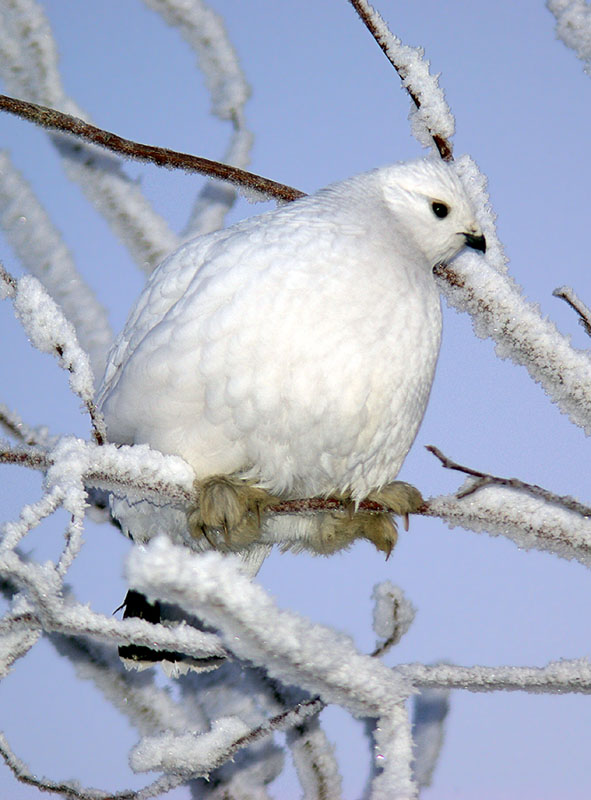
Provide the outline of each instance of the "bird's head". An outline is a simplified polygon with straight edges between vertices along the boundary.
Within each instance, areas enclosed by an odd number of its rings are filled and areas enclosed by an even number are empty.
[[[467,246],[484,253],[486,249],[486,240],[476,219],[473,207],[453,167],[443,162],[424,159],[400,164],[381,170],[383,193],[386,204],[406,236],[410,237],[425,255],[431,266],[451,259]]]

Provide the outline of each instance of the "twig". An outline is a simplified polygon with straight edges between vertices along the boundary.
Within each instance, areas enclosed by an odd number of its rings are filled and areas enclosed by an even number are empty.
[[[579,322],[583,327],[588,335],[591,336],[591,311],[578,297],[572,288],[565,286],[556,289],[552,292],[553,296],[563,299],[579,316]]]
[[[282,201],[294,201],[305,194],[294,188],[271,180],[239,168],[230,166],[219,162],[157,146],[148,145],[129,140],[85,122],[80,119],[50,108],[0,94],[0,109],[51,130],[70,134],[124,157],[146,162],[173,169],[181,169],[188,172],[195,172],[230,182],[249,190],[253,190]]]
[[[371,6],[368,10],[368,4],[359,0],[349,0],[358,15],[374,39],[388,59],[401,79],[404,83],[404,87],[417,109],[421,109],[421,102],[419,96],[408,83],[405,82],[408,76],[406,69],[395,61],[391,55],[387,42],[377,25],[375,19],[370,13]],[[448,162],[453,160],[453,151],[452,146],[449,140],[432,130],[428,130],[438,151],[442,159]]]
[[[94,400],[90,398],[83,398],[83,401],[89,415],[94,439],[98,445],[103,445],[107,442],[107,438],[105,422],[103,416],[98,410]],[[64,345],[57,343],[55,346],[55,351],[60,361],[64,363],[65,367],[70,374],[75,374],[75,368],[73,362],[67,363],[64,357],[65,348]]]
[[[17,288],[17,282],[15,278],[6,270],[0,261],[0,281],[4,282],[5,286],[6,295],[4,296],[12,297],[16,294]]]
[[[591,661],[584,658],[550,662],[544,667],[534,667],[496,666],[492,667],[476,666],[469,667],[449,664],[428,665],[418,664],[402,664],[394,668],[394,672],[409,680],[417,687],[456,689],[462,689],[475,692],[492,691],[524,691],[553,694],[574,693],[591,694]]]
[[[36,787],[42,792],[49,792],[73,800],[146,800],[153,797],[159,797],[166,792],[185,782],[185,778],[181,776],[166,776],[162,777],[140,790],[126,790],[119,792],[113,792],[90,788],[81,787],[76,781],[53,781],[47,778],[39,778],[30,771],[26,764],[13,753],[4,735],[0,732],[0,754],[8,767],[19,782]]]
[[[37,470],[46,471],[52,464],[51,459],[41,451],[37,450],[11,449],[0,450],[0,464],[4,464],[24,466]]]
[[[537,485],[527,483],[515,478],[505,478],[478,471],[461,465],[445,456],[437,447],[429,445],[425,448],[438,458],[444,468],[459,471],[478,479],[471,486],[456,492],[455,496],[459,499],[466,497],[489,485],[498,485],[523,491],[531,495],[542,499],[550,503],[561,506],[585,517],[591,517],[591,508],[577,501],[570,496],[561,496],[553,493]]]

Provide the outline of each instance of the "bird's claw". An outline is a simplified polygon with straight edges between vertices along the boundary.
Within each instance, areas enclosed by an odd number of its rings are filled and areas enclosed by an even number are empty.
[[[252,543],[259,535],[261,520],[261,513],[265,507],[277,501],[269,493],[241,479],[223,475],[209,477],[202,481],[195,481],[195,489],[199,503],[188,512],[188,522],[190,533],[195,538],[205,537],[212,547],[220,548],[219,536],[223,538],[223,549],[236,551]]]

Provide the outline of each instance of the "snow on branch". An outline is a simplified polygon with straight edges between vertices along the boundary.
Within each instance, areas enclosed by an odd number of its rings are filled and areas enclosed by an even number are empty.
[[[556,35],[562,40],[564,44],[575,52],[578,58],[585,62],[585,72],[591,76],[591,6],[584,0],[547,0],[547,6],[556,19]]]
[[[380,657],[399,642],[402,637],[409,629],[414,619],[416,611],[399,587],[395,586],[388,580],[374,586],[372,597],[374,602],[373,619],[373,627],[376,634],[385,641],[378,644],[372,653],[372,657]]]
[[[222,119],[233,120],[243,113],[245,103],[250,95],[250,89],[240,68],[235,50],[228,38],[224,23],[221,17],[200,0],[192,0],[191,4],[183,0],[143,0],[146,5],[159,13],[171,25],[178,27],[183,37],[196,53],[200,70],[204,74],[212,99],[212,113]]]
[[[481,338],[492,338],[496,343],[496,353],[501,358],[508,358],[525,367],[534,381],[540,384],[553,402],[576,424],[583,428],[587,434],[591,434],[591,359],[588,353],[573,348],[568,339],[559,332],[553,323],[542,317],[538,308],[524,299],[518,286],[509,278],[489,264],[488,259],[476,258],[465,252],[450,265],[441,265],[435,269],[448,303],[457,310],[466,311],[471,315],[475,332]]]
[[[54,781],[48,778],[38,776],[31,771],[23,761],[16,756],[10,747],[4,735],[0,731],[0,756],[4,759],[5,763],[18,781],[37,788],[42,792],[54,793],[70,800],[149,800],[149,798],[157,798],[177,787],[183,782],[182,778],[167,776],[158,779],[140,791],[126,790],[119,792],[104,791],[99,789],[82,787],[78,781]]]
[[[218,630],[227,648],[241,658],[264,667],[270,675],[287,685],[294,684],[329,702],[335,702],[362,716],[376,716],[405,698],[408,693],[407,685],[392,680],[389,670],[377,661],[357,652],[349,638],[323,626],[313,625],[294,613],[278,610],[262,588],[253,584],[241,569],[237,560],[214,552],[198,555],[189,554],[162,536],[150,543],[146,549],[131,551],[128,563],[128,574],[130,585],[148,596],[166,600],[182,607]]]
[[[236,52],[229,39],[222,19],[200,0],[194,0],[191,4],[178,0],[144,0],[146,5],[161,14],[168,23],[177,27],[185,40],[196,54],[200,70],[204,74],[211,96],[213,114],[223,120],[232,120],[233,132],[223,160],[227,165],[244,169],[249,163],[252,144],[252,135],[245,126],[244,107],[250,95],[250,90],[239,64]],[[222,227],[227,212],[235,201],[236,188],[231,185],[210,181],[200,191],[188,222],[183,233],[183,239],[213,231]]]
[[[136,263],[149,272],[178,244],[178,239],[161,216],[155,212],[136,184],[122,172],[117,161],[78,141],[73,144],[62,136],[52,139],[65,161],[64,166],[69,177],[79,183],[89,199],[106,219],[128,248]],[[11,0],[10,4],[3,6],[0,28],[0,76],[10,92],[34,102],[56,108],[76,117],[85,118],[85,114],[64,91],[59,73],[57,54],[51,29],[40,5],[34,0]]]
[[[72,255],[44,209],[28,184],[12,164],[7,154],[0,151],[0,225],[24,267],[41,281],[51,296],[63,309],[66,316],[73,324],[82,347],[89,355],[94,375],[101,376],[104,370],[106,354],[113,338],[105,309],[100,305],[92,291],[77,272]]]
[[[88,356],[80,346],[74,328],[37,278],[27,275],[17,281],[8,275],[0,263],[0,277],[9,288],[9,295],[13,301],[15,312],[32,344],[42,352],[57,356],[60,366],[70,373],[69,383],[72,390],[83,402],[90,416],[94,435],[98,444],[106,442],[106,431],[104,422],[94,403],[94,378]]]
[[[161,650],[178,650],[196,659],[225,658],[227,654],[216,635],[197,630],[186,624],[181,624],[172,628],[138,619],[117,620],[92,611],[88,606],[79,604],[62,596],[62,577],[55,565],[49,563],[42,565],[24,561],[14,550],[3,547],[0,553],[0,572],[11,579],[26,595],[29,604],[27,612],[29,616],[21,622],[24,627],[34,630],[38,627],[47,632],[75,635],[81,634],[112,645],[133,644]],[[21,624],[20,615],[24,612],[19,608],[19,614],[13,627],[18,629]]]
[[[50,435],[47,427],[33,427],[25,423],[17,413],[11,410],[5,405],[0,402],[0,426],[11,436],[15,438],[24,444],[33,446],[50,447],[56,443],[57,438]]]
[[[532,667],[500,666],[490,667],[478,666],[466,667],[448,664],[431,665],[413,664],[401,665],[394,668],[395,673],[412,681],[415,687],[461,689],[476,692],[503,691],[526,691],[534,693],[561,694],[565,692],[591,694],[591,660],[584,658],[550,662],[544,667]]]
[[[516,489],[490,485],[459,499],[453,495],[429,499],[424,514],[441,518],[452,528],[458,526],[477,532],[485,532],[491,535],[501,535],[511,540],[521,549],[535,549],[552,553],[562,558],[575,560],[587,567],[591,567],[591,519],[548,502],[528,495]],[[468,480],[461,491],[474,488],[472,480]]]
[[[351,4],[398,74],[414,105],[410,115],[412,133],[423,147],[435,146],[442,159],[446,161],[452,160],[452,146],[450,140],[455,130],[455,122],[444,96],[443,90],[438,86],[438,76],[431,75],[429,71],[429,63],[424,57],[423,48],[415,48],[405,45],[392,33],[379,13],[365,0],[349,0]]]
[[[289,728],[286,738],[303,791],[307,800],[322,800],[322,798],[340,798],[342,794],[342,782],[333,748],[319,724],[318,718],[314,717],[298,726]]]

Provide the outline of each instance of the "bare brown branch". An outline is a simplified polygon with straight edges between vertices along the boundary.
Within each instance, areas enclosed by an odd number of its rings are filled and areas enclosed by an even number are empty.
[[[564,286],[556,289],[552,292],[553,296],[557,297],[564,300],[579,316],[579,322],[583,327],[588,335],[591,336],[591,310],[581,301],[573,290],[570,287]]]
[[[407,77],[407,72],[401,65],[397,64],[390,54],[387,44],[381,33],[376,26],[373,19],[368,13],[364,3],[359,0],[349,0],[356,12],[399,76],[404,81]],[[434,131],[430,131],[431,136],[436,147],[442,159],[448,162],[453,160],[453,149],[451,143],[444,137]],[[416,108],[421,108],[421,102],[418,96],[409,85],[405,85],[405,88]]]
[[[79,118],[71,116],[50,108],[0,94],[0,109],[53,131],[69,134],[103,148],[123,157],[147,162],[171,169],[180,169],[192,173],[198,173],[229,182],[249,190],[253,190],[275,199],[283,201],[293,201],[306,194],[294,188],[241,169],[215,161],[161,147],[143,144],[124,138],[85,122]]]
[[[476,492],[485,486],[496,485],[519,490],[579,514],[585,517],[591,517],[591,507],[584,505],[570,496],[561,496],[553,493],[537,485],[527,483],[516,478],[507,478],[496,476],[461,465],[444,455],[437,447],[429,445],[425,448],[440,460],[444,468],[458,471],[477,479],[470,487],[456,492],[456,497],[460,499]]]

